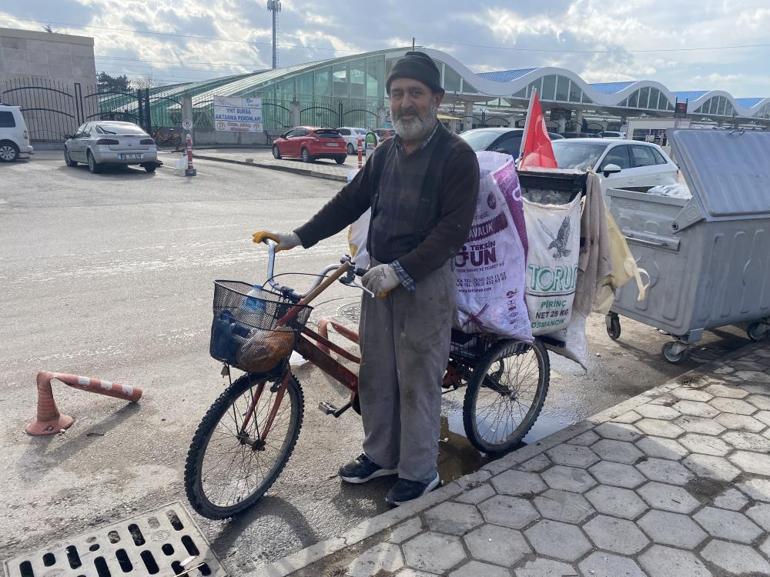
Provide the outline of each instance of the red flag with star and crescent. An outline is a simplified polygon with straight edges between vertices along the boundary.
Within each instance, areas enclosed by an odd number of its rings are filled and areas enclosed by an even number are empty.
[[[529,108],[526,125],[522,141],[522,156],[518,166],[519,169],[536,168],[557,168],[557,164],[545,122],[545,119],[537,92],[533,92]]]

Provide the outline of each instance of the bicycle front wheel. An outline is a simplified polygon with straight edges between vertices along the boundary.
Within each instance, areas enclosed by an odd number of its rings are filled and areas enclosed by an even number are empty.
[[[185,469],[185,490],[191,506],[202,516],[212,519],[228,518],[254,505],[273,484],[285,466],[296,444],[303,418],[303,395],[300,385],[293,375],[287,374],[285,387],[281,376],[277,378],[247,373],[232,383],[211,406],[200,423],[189,448]]]
[[[550,366],[547,351],[537,339],[531,344],[508,340],[496,344],[481,358],[475,367],[464,398],[463,413],[464,427],[469,440],[478,450],[491,455],[499,455],[515,449],[533,425],[541,411],[548,391]]]

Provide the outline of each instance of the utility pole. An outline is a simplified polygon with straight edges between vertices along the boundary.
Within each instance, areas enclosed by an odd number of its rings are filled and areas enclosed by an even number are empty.
[[[278,61],[277,54],[277,27],[278,25],[277,16],[281,9],[281,4],[280,0],[267,0],[267,8],[272,14],[272,69],[276,69]]]

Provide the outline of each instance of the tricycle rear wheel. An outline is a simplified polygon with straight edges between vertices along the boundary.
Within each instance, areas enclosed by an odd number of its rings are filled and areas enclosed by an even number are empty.
[[[293,375],[289,374],[285,391],[280,398],[282,377],[273,375],[245,374],[230,385],[211,406],[200,423],[188,451],[184,477],[186,494],[191,505],[202,516],[212,519],[225,519],[245,510],[257,502],[276,480],[292,453],[299,434],[303,418],[303,395],[300,385]],[[278,408],[267,439],[260,440],[270,413],[277,402]],[[254,401],[255,406],[251,419],[244,431],[240,433],[244,417]]]
[[[475,366],[465,394],[463,409],[464,426],[468,439],[478,450],[491,455],[503,454],[517,447],[533,425],[541,411],[548,391],[550,368],[548,354],[541,342],[536,339],[532,344],[509,340],[501,341],[492,347]]]

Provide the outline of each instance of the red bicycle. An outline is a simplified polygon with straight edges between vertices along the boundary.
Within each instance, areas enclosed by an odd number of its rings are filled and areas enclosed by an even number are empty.
[[[318,408],[337,418],[350,408],[360,412],[357,400],[358,376],[333,356],[360,364],[360,357],[327,338],[330,327],[357,344],[357,332],[332,319],[320,319],[316,331],[306,326],[312,310],[310,302],[336,281],[363,289],[356,281],[360,272],[348,256],[320,272],[310,291],[303,295],[277,282],[274,276],[275,244],[269,240],[268,278],[262,286],[236,281],[215,281],[211,349],[212,356],[224,363],[222,374],[228,377],[229,385],[206,412],[193,437],[187,456],[184,476],[186,493],[192,507],[201,515],[216,520],[235,515],[256,504],[276,480],[292,454],[303,422],[304,404],[302,387],[291,371],[289,358],[293,350],[349,389],[351,398],[340,409],[323,401]],[[463,422],[467,437],[479,451],[498,456],[516,448],[537,419],[546,397],[549,383],[549,362],[547,352],[539,340],[529,343],[482,334],[471,335],[453,331],[450,356],[443,384],[446,394],[466,386],[463,404]],[[232,381],[232,367],[245,372]]]

